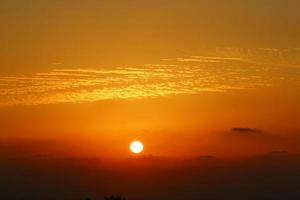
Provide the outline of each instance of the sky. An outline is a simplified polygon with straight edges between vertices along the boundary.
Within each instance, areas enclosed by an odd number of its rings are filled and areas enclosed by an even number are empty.
[[[51,0],[0,0],[0,137],[3,144],[0,153],[16,155],[28,153],[33,154],[45,154],[124,158],[130,156],[128,146],[131,140],[142,140],[145,146],[144,155],[179,157],[190,157],[202,155],[230,156],[253,155],[278,150],[284,150],[296,153],[300,152],[299,122],[300,114],[300,26],[299,0],[231,0],[227,1],[205,0],[89,0],[85,1]],[[19,151],[16,146],[22,147],[23,151]]]
[[[300,0],[0,0],[0,199],[21,200],[84,200],[93,200],[116,194],[124,195],[128,200],[158,200],[162,199],[185,200],[209,199],[214,200],[228,199],[265,200],[300,199],[300,122],[300,21]],[[144,144],[144,150],[138,155],[131,153],[129,146],[136,139]]]

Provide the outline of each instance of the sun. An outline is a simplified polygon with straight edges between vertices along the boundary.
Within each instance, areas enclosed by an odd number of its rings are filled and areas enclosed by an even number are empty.
[[[139,141],[133,141],[130,145],[130,149],[132,153],[138,154],[142,152],[144,147],[143,148],[143,143]]]

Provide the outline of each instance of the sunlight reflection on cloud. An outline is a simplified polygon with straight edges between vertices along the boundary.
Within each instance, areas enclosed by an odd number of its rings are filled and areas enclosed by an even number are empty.
[[[270,86],[275,82],[282,81],[286,81],[294,77],[295,80],[300,77],[299,68],[292,68],[294,76],[290,76],[291,72],[290,68],[283,68],[273,63],[271,54],[281,55],[285,53],[275,50],[263,49],[257,50],[260,52],[266,52],[262,60],[268,58],[268,63],[259,62],[254,59],[249,58],[258,52],[253,52],[238,50],[226,49],[222,51],[231,51],[223,56],[189,56],[181,58],[162,59],[165,64],[146,64],[142,66],[135,67],[131,66],[117,67],[110,69],[86,69],[82,68],[72,69],[67,68],[54,69],[51,71],[24,76],[0,76],[0,106],[19,105],[29,105],[90,102],[102,100],[113,99],[143,98],[160,97],[169,95],[190,94],[197,94],[204,91],[213,92],[223,92],[235,90],[240,90],[255,89]],[[297,60],[293,59],[293,64],[297,64]]]

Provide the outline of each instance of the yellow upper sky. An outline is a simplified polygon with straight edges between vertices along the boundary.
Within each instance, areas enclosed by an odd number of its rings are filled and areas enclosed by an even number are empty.
[[[203,46],[222,47],[294,48],[300,45],[299,11],[300,2],[296,0],[235,0],[221,1],[199,0],[90,0],[83,2],[79,0],[72,1],[64,0],[33,0],[29,1],[17,0],[1,0],[0,5],[0,33],[1,43],[0,56],[1,74],[12,74],[45,72],[52,68],[51,63],[63,63],[69,66],[79,66],[83,65],[96,68],[152,63],[162,58],[177,57],[184,55],[197,55]]]

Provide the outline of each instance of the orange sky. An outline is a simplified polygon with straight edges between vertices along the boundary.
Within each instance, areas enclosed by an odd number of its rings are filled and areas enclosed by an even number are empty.
[[[2,141],[23,141],[30,140],[31,151],[41,154],[45,153],[85,155],[113,157],[125,157],[130,155],[128,144],[135,139],[143,140],[145,146],[144,154],[171,156],[193,156],[206,154],[221,155],[235,155],[254,154],[281,149],[300,153],[299,123],[300,115],[300,55],[299,2],[291,0],[283,1],[277,0],[229,1],[223,2],[190,0],[186,1],[172,0],[136,1],[107,0],[103,1],[32,1],[28,2],[0,1],[0,34],[1,38],[0,61],[0,137]],[[33,145],[40,141],[51,141],[49,145]]]

